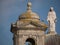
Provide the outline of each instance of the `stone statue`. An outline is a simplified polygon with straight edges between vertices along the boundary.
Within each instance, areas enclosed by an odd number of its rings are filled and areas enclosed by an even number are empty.
[[[47,19],[49,26],[49,32],[55,32],[55,28],[56,18],[56,14],[54,10],[53,11],[53,7],[51,7],[47,17]]]

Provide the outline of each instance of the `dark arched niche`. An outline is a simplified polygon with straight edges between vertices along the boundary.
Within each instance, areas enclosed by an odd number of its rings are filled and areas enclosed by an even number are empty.
[[[28,44],[26,45],[35,45],[35,40],[31,38],[29,38],[26,40],[26,44],[28,41]]]

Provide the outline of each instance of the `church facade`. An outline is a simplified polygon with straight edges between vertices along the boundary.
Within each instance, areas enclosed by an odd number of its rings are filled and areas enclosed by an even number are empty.
[[[26,44],[30,45],[58,45],[60,44],[60,36],[58,35],[57,34],[54,28],[56,27],[51,28],[54,30],[50,30],[51,29],[50,24],[48,27],[45,23],[41,21],[40,22],[40,18],[36,13],[32,12],[31,7],[32,3],[31,5],[31,2],[28,2],[27,7],[27,11],[19,16],[19,18],[16,22],[11,24],[11,31],[13,34],[13,45],[28,45]],[[49,27],[49,31],[48,34],[45,34],[46,31],[49,26],[50,28]],[[55,14],[51,14],[52,9],[51,7],[49,14],[50,15],[54,15]],[[47,20],[49,23],[49,25],[51,21],[49,19]],[[55,44],[55,43],[57,40],[57,43]],[[49,18],[50,16],[47,17]],[[54,41],[52,41],[53,39]],[[50,19],[51,19],[52,18],[50,18]],[[53,24],[53,26],[54,26],[54,25]],[[56,39],[56,40],[55,40],[55,39]],[[59,41],[58,41],[58,40],[59,40]]]

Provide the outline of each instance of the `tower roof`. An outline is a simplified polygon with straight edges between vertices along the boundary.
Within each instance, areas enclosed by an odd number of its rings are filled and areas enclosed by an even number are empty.
[[[31,8],[32,4],[30,1],[27,3],[27,11],[19,16],[19,19],[39,19],[41,18],[37,15],[39,14],[37,14],[33,12],[32,12]]]
[[[29,30],[27,29],[34,30],[39,30],[46,31],[47,27],[47,25],[43,22],[42,22],[39,20],[40,18],[36,13],[32,12],[31,7],[32,3],[31,5],[31,2],[28,2],[27,5],[27,11],[19,16],[19,21],[18,19],[16,23],[12,23],[11,28],[11,32],[13,32],[17,30],[15,29],[22,30]]]

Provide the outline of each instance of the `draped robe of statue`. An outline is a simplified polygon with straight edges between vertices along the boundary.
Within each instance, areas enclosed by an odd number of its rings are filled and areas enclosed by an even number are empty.
[[[53,7],[52,6],[48,14],[47,19],[49,26],[49,32],[55,32],[55,28],[56,18],[56,14],[54,10],[53,11]]]

